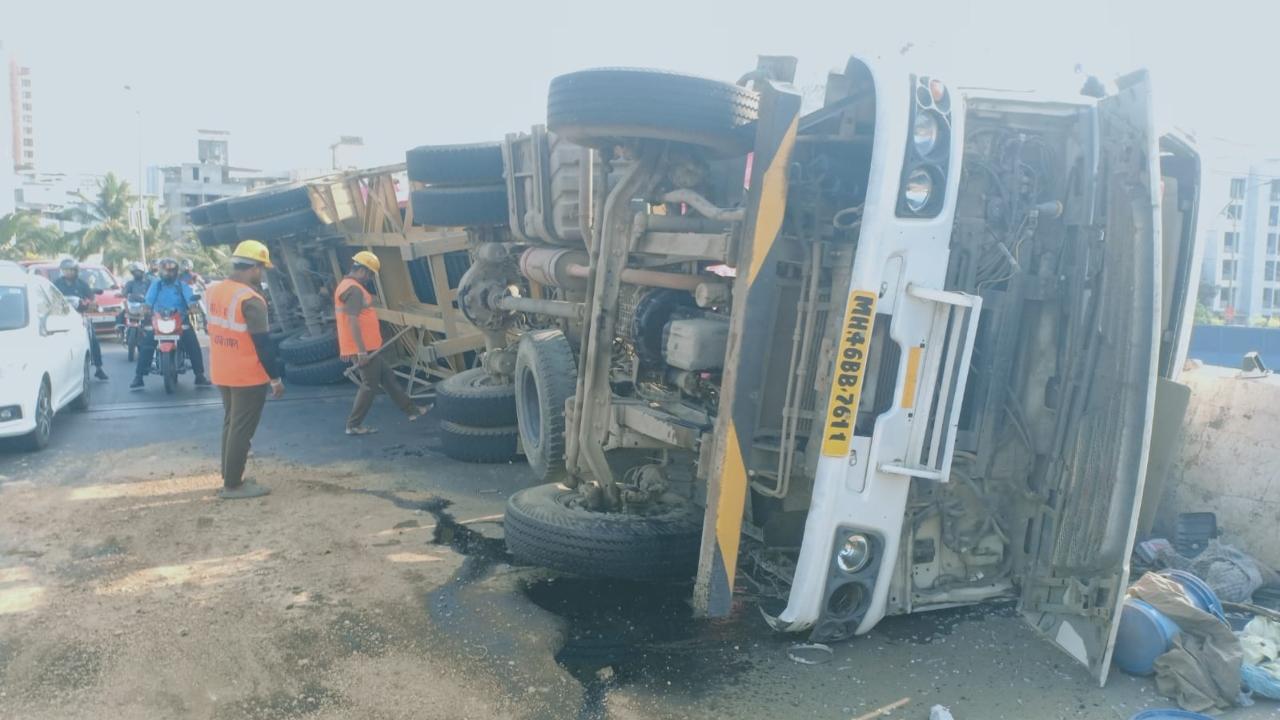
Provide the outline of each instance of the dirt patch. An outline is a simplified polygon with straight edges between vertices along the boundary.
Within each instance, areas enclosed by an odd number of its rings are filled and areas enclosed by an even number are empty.
[[[253,459],[251,472],[274,492],[265,498],[239,502],[220,502],[213,496],[219,481],[211,466],[171,475],[121,470],[140,467],[135,450],[128,456],[99,455],[100,483],[62,487],[57,464],[0,488],[0,717],[47,718],[327,718],[522,717],[525,711],[505,700],[489,670],[440,650],[428,611],[429,596],[458,571],[462,559],[446,547],[430,545],[432,517],[360,491],[393,488],[394,477],[359,477],[350,471]],[[408,501],[429,502],[429,494],[398,493]]]

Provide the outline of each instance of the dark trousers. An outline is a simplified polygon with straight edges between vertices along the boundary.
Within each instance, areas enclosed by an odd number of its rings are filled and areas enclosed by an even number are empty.
[[[391,366],[385,363],[380,355],[373,355],[365,366],[358,369],[361,380],[346,426],[350,428],[359,427],[363,422],[379,389],[383,389],[398,407],[404,412],[411,415],[418,410],[401,387]]]
[[[100,346],[95,330],[90,325],[89,332],[89,343],[92,365],[101,369],[102,362],[102,358]]]
[[[224,416],[221,447],[221,474],[226,488],[234,488],[242,484],[247,456],[266,401],[269,385],[241,387],[219,387],[224,408]]]
[[[205,375],[203,357],[195,331],[191,326],[184,323],[184,329],[178,340],[178,344],[189,360],[194,373],[198,378]],[[158,344],[155,338],[154,331],[148,326],[140,339],[136,375],[141,376],[148,374],[153,361],[153,356]]]

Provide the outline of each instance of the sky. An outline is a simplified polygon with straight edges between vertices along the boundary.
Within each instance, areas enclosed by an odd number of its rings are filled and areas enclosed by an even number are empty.
[[[546,85],[557,74],[595,66],[659,67],[733,81],[754,66],[757,54],[786,54],[800,58],[798,84],[814,89],[850,56],[887,57],[905,54],[914,68],[957,84],[1074,93],[1084,81],[1076,66],[1107,80],[1142,66],[1152,70],[1159,123],[1194,131],[1202,143],[1223,143],[1265,156],[1280,156],[1275,50],[1280,24],[1280,2],[1223,0],[1213,2],[1090,0],[1048,3],[1035,0],[883,0],[676,2],[665,0],[618,3],[609,0],[523,3],[459,0],[453,2],[236,0],[75,2],[55,0],[0,0],[0,41],[33,70],[38,170],[72,172],[116,172],[132,179],[137,176],[140,114],[143,165],[165,165],[194,160],[197,128],[231,131],[231,164],[274,171],[329,166],[329,146],[340,134],[364,137],[363,165],[402,163],[405,150],[416,145],[495,140],[544,120]]]

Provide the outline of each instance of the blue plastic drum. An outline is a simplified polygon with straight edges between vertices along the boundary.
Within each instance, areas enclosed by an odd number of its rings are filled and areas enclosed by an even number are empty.
[[[1134,598],[1128,598],[1123,607],[1112,661],[1122,670],[1133,675],[1150,675],[1154,673],[1154,661],[1172,648],[1173,639],[1179,635],[1179,629],[1175,623],[1147,602]]]
[[[1202,579],[1191,573],[1174,569],[1168,569],[1160,572],[1161,576],[1171,579],[1179,583],[1192,601],[1197,607],[1216,616],[1226,622],[1224,609],[1217,595]]]

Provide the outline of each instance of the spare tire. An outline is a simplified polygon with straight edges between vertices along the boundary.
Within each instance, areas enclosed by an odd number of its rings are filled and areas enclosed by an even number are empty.
[[[547,126],[562,138],[585,146],[608,149],[620,139],[637,138],[668,140],[706,147],[727,155],[741,154],[750,150],[753,140],[750,126],[758,119],[759,95],[749,89],[717,80],[656,70],[625,68],[601,68],[560,75],[552,80],[548,95]]]
[[[243,240],[255,240],[264,241],[305,232],[319,225],[320,221],[311,208],[302,209],[287,213],[251,221],[241,222],[236,225],[238,239]]]
[[[212,226],[206,226],[202,227],[196,227],[194,230],[197,241],[204,246],[213,246],[218,244]]]
[[[448,457],[465,462],[478,463],[495,463],[510,462],[518,456],[518,431],[514,426],[500,427],[475,427],[444,421],[440,426],[442,436],[442,451]]]
[[[537,477],[545,482],[560,479],[565,471],[565,404],[576,392],[577,367],[569,342],[560,330],[535,330],[521,335],[517,352],[514,390],[515,408],[525,457]]]
[[[339,350],[336,330],[330,329],[318,336],[299,334],[283,339],[278,346],[278,350],[281,357],[286,363],[302,365],[330,359],[339,356]]]
[[[349,364],[337,357],[310,364],[286,364],[285,381],[305,386],[313,386],[334,384],[344,381],[346,378],[344,373]]]
[[[687,578],[695,574],[701,539],[702,513],[692,503],[674,498],[656,507],[651,515],[589,511],[577,506],[577,492],[559,484],[547,484],[519,491],[508,498],[504,523],[505,538],[508,550],[516,561],[585,576],[643,580],[666,578]]]
[[[228,199],[228,210],[232,219],[239,221],[255,220],[291,212],[311,207],[310,196],[306,186],[292,186],[265,190],[235,197]]]
[[[517,425],[514,384],[500,382],[483,368],[473,368],[453,375],[435,384],[436,399],[433,415],[444,421],[476,427],[507,427]]]
[[[455,185],[473,185],[494,184],[504,182],[504,168],[501,143],[477,143],[478,144],[431,145],[414,148],[406,152],[406,170],[410,180],[430,184]]]
[[[411,197],[414,225],[448,227],[505,225],[509,222],[506,184],[493,184],[482,186],[454,187],[429,187],[413,191]]]

